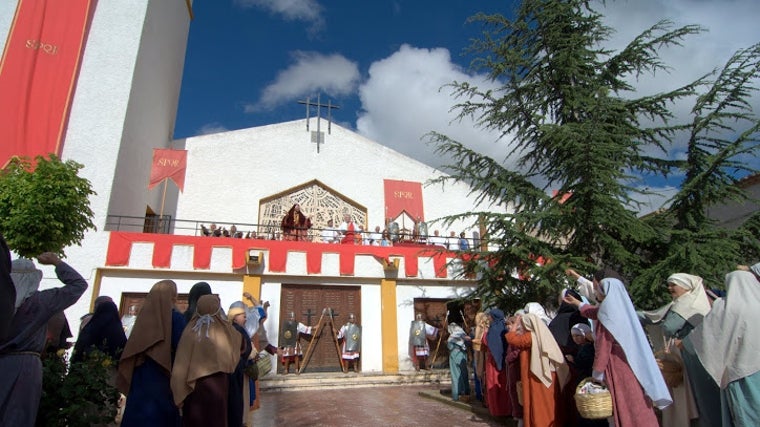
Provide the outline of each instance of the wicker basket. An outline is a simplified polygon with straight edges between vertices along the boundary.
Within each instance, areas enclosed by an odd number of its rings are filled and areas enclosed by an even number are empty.
[[[591,394],[583,393],[578,393],[586,383],[591,382],[591,378],[586,378],[579,383],[574,396],[577,408],[580,416],[586,419],[603,419],[612,416],[613,412],[613,408],[611,394],[606,388],[604,392]]]
[[[655,352],[655,358],[658,366],[662,374],[666,384],[671,388],[679,386],[683,383],[683,365],[681,359],[676,354],[662,351]]]

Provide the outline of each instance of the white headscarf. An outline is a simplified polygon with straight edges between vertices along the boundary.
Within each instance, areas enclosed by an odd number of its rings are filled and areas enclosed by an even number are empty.
[[[43,276],[42,271],[36,268],[34,263],[30,259],[20,258],[12,261],[11,276],[16,289],[16,295],[15,308],[18,309],[26,299],[35,293],[38,289]]]
[[[565,384],[569,378],[569,370],[564,357],[557,343],[548,327],[540,317],[533,313],[528,313],[521,317],[525,329],[531,332],[530,372],[534,374],[548,389],[552,384],[552,373],[557,372],[558,379],[561,387]]]
[[[700,360],[709,374],[721,388],[725,388],[729,383],[760,371],[760,303],[760,283],[753,273],[745,271],[735,271],[726,275],[727,296],[714,302],[712,309],[705,317],[701,325],[694,329],[689,336]]]
[[[642,312],[652,323],[656,324],[662,321],[668,312],[672,310],[693,326],[695,327],[701,323],[703,318],[710,310],[711,306],[703,285],[703,280],[701,277],[683,273],[677,273],[668,277],[667,283],[676,285],[688,291],[673,301],[658,309]]]
[[[587,334],[592,334],[592,331],[589,325],[583,323],[580,323],[573,325],[571,329],[571,333],[579,334],[584,336],[585,338]]]
[[[536,302],[531,302],[526,304],[524,308],[525,313],[537,315],[547,326],[551,322],[552,318],[548,316],[543,306]]]
[[[629,365],[646,394],[653,402],[655,406],[661,409],[672,404],[672,399],[656,362],[654,356],[624,285],[620,280],[613,278],[605,278],[600,282],[605,297],[599,305],[598,319],[620,345],[624,352]]]

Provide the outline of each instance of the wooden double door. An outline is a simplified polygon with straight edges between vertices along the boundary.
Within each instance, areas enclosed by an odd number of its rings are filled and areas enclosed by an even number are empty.
[[[315,326],[319,323],[325,309],[331,309],[333,313],[335,332],[339,330],[341,326],[347,322],[348,316],[351,312],[355,315],[357,324],[361,326],[361,286],[332,286],[289,284],[283,284],[281,289],[280,310],[280,325],[284,325],[290,312],[294,312],[296,320],[308,326]],[[332,331],[329,326],[320,330],[317,336],[300,336],[302,349],[305,354],[310,345],[314,348],[305,372],[337,372],[341,370],[339,357]],[[282,373],[282,366],[278,366],[278,373]],[[363,342],[368,337],[362,337]]]

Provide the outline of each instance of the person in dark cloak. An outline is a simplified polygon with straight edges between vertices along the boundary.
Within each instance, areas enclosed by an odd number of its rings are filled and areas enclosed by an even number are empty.
[[[204,295],[208,295],[212,293],[210,285],[206,282],[198,282],[193,285],[188,295],[188,308],[183,314],[186,323],[190,323],[189,322],[196,310],[197,306],[197,302],[200,297]]]
[[[38,256],[39,263],[45,265],[54,265],[56,274],[59,280],[64,283],[63,287],[47,289],[42,291],[37,290],[43,276],[42,271],[37,269],[32,261],[24,258],[13,260],[10,274],[16,289],[15,312],[8,337],[0,341],[0,366],[4,367],[0,373],[0,426],[28,427],[34,426],[42,392],[42,370],[41,353],[45,350],[47,325],[51,317],[75,303],[87,289],[87,283],[83,277],[54,253],[47,252]]]

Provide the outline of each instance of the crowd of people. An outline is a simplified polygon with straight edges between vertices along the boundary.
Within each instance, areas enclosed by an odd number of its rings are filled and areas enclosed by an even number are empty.
[[[760,318],[760,263],[741,267],[726,275],[724,297],[706,289],[700,276],[675,272],[665,281],[673,301],[653,311],[635,310],[622,277],[611,269],[598,270],[590,280],[569,268],[568,274],[577,284],[559,294],[557,312],[548,313],[541,304],[533,302],[509,316],[497,307],[478,313],[469,333],[455,321],[446,325],[453,400],[469,402],[473,393],[494,416],[515,418],[523,426],[701,426],[760,426]],[[133,309],[121,320],[115,302],[105,295],[95,300],[93,313],[84,320],[70,362],[78,363],[96,349],[115,361],[108,380],[126,397],[120,425],[244,426],[259,404],[257,362],[278,354],[286,372],[303,357],[299,336],[319,333],[317,328],[297,322],[292,312],[282,326],[280,349],[269,343],[264,327],[268,306],[247,293],[225,311],[207,282],[196,283],[190,291],[186,312],[177,311],[177,286],[172,280],[162,280],[152,286],[137,314]],[[51,321],[84,293],[88,284],[78,273],[52,253],[40,254],[38,262],[53,266],[64,287],[38,291],[42,274],[28,258],[11,261],[7,248],[0,256],[0,270],[15,290],[13,314],[4,337],[0,337],[0,355],[4,368],[0,376],[0,425],[33,426],[42,391],[41,354],[49,342],[71,334],[62,327],[50,328]],[[609,419],[588,419],[575,405],[574,394],[587,383],[608,390],[613,405]],[[417,314],[409,330],[409,354],[416,370],[425,369],[430,350],[428,341],[441,332]],[[341,343],[341,364],[359,372],[361,329],[352,313],[334,338]]]
[[[208,283],[199,281],[190,290],[187,310],[181,314],[175,307],[177,296],[176,284],[170,280],[162,280],[153,286],[144,301],[120,356],[116,386],[127,398],[121,421],[122,426],[162,425],[205,426],[246,426],[251,411],[259,407],[258,379],[248,368],[262,358],[277,354],[277,348],[269,343],[263,324],[267,317],[268,303],[262,304],[247,292],[243,295],[251,304],[236,301],[225,311]]]
[[[570,268],[566,273],[577,281],[576,290],[566,288],[559,297],[559,307],[553,315],[547,314],[541,304],[531,303],[509,317],[496,307],[478,314],[469,338],[457,324],[448,325],[453,400],[470,401],[468,367],[461,359],[467,343],[471,347],[473,376],[476,396],[493,416],[516,418],[520,426],[608,426],[665,427],[760,426],[760,359],[756,356],[760,343],[760,321],[757,308],[760,301],[760,263],[751,267],[739,266],[737,270],[726,275],[726,295],[722,298],[705,288],[700,277],[683,273],[672,274],[666,282],[673,301],[653,311],[635,310],[621,275],[610,269],[598,270],[590,281]],[[588,383],[593,390],[608,390],[613,404],[610,418],[584,418],[575,403],[574,394]]]
[[[373,230],[365,230],[364,225],[356,223],[349,214],[344,214],[342,222],[336,227],[334,219],[329,219],[325,227],[320,229],[315,234],[310,231],[314,229],[311,218],[305,215],[301,210],[300,204],[294,204],[285,214],[281,220],[279,228],[267,227],[268,231],[258,233],[254,230],[250,230],[244,233],[238,230],[236,225],[231,225],[229,230],[225,227],[220,227],[213,223],[207,227],[203,224],[200,225],[200,232],[203,236],[253,239],[320,242],[376,246],[392,246],[396,244],[411,244],[432,245],[454,251],[459,250],[468,250],[476,246],[477,238],[468,239],[465,232],[449,231],[449,236],[442,236],[439,230],[434,230],[432,234],[428,234],[428,226],[420,217],[409,230],[401,228],[395,222],[388,220],[386,227],[375,226]]]

